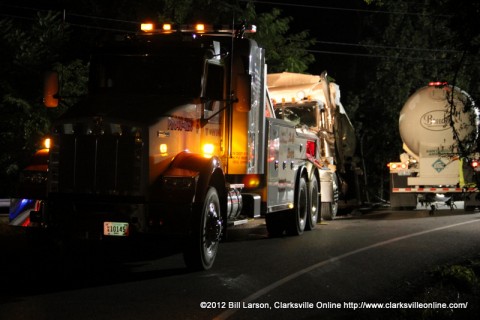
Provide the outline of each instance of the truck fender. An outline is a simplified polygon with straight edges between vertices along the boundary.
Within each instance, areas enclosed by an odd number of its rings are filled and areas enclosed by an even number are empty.
[[[299,174],[296,181],[296,185],[298,185],[299,177],[303,174],[304,174],[308,177],[307,183],[310,184],[315,178],[320,195],[320,199],[323,199],[322,189],[322,185],[324,187],[327,185],[322,183],[322,177],[321,179],[322,170],[319,170],[317,167],[307,164],[307,166],[303,167],[303,170],[299,172]],[[333,189],[331,192],[332,196],[331,197],[333,200]],[[331,186],[330,189],[332,189]]]
[[[302,165],[303,166],[299,166],[295,179],[295,195],[298,191],[297,188],[299,184],[300,178],[303,176],[305,176],[307,180],[306,182],[309,183],[311,177],[309,174],[308,169],[306,166]]]
[[[310,183],[314,177],[315,177],[318,184],[319,191],[320,189],[320,175],[319,171],[316,167],[312,166],[308,173],[308,182]]]
[[[210,157],[205,157],[199,154],[184,151],[176,155],[166,171],[162,175],[163,177],[170,176],[175,176],[196,177],[195,182],[195,191],[191,200],[196,205],[201,205],[210,186],[215,187],[218,193],[220,199],[222,212],[226,212],[226,199],[227,195],[226,190],[225,177],[220,159],[216,156]]]
[[[194,186],[182,192],[173,194],[173,192],[162,192],[164,198],[167,202],[173,200],[170,198],[177,198],[172,201],[179,201],[183,204],[191,203],[191,210],[186,218],[189,222],[185,221],[186,234],[191,235],[195,235],[195,229],[197,228],[196,221],[202,221],[200,216],[204,214],[203,210],[204,204],[212,186],[217,192],[221,215],[220,220],[222,225],[219,236],[226,237],[227,217],[228,206],[227,203],[227,192],[225,176],[220,161],[217,157],[205,157],[202,155],[184,151],[180,153],[174,158],[169,167],[162,176],[165,177],[172,176],[181,177],[183,173],[187,177],[194,177]],[[193,252],[195,257],[199,253],[191,248],[185,252]],[[191,242],[187,240],[187,244]]]

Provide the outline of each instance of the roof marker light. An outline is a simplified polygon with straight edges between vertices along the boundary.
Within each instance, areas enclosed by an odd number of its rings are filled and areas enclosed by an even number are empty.
[[[145,32],[150,32],[154,30],[154,25],[151,23],[142,23],[141,26],[141,30]]]
[[[428,85],[431,86],[439,87],[440,86],[445,86],[449,83],[442,81],[432,81],[431,83],[430,81]]]

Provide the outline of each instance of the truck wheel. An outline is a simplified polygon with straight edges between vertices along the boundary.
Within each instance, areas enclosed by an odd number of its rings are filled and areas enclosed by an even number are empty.
[[[322,219],[332,221],[330,220],[334,220],[338,212],[338,205],[339,193],[338,186],[335,181],[335,179],[334,178],[333,185],[333,202],[322,202],[321,205],[321,215]]]
[[[310,230],[314,229],[318,221],[319,203],[319,193],[317,180],[315,175],[314,174],[310,182],[309,193],[309,199],[307,223],[305,227],[306,230]]]
[[[188,268],[194,270],[207,270],[212,267],[217,254],[219,243],[222,233],[222,221],[220,209],[220,204],[218,194],[215,188],[210,187],[206,195],[202,208],[200,212],[194,212],[192,231],[191,235],[187,240],[186,246],[184,250],[184,259]]]
[[[298,187],[296,191],[294,209],[288,214],[287,227],[287,233],[290,235],[301,235],[305,229],[308,213],[308,190],[306,182],[304,176],[300,177],[300,178]]]
[[[321,215],[324,220],[330,220],[328,221],[334,220],[337,214],[338,210],[338,204],[330,202],[322,202],[321,205]]]

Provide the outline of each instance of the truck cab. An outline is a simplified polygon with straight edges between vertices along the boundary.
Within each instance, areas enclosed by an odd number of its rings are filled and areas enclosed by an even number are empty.
[[[247,27],[234,30],[203,25],[155,27],[147,24],[139,34],[103,44],[93,52],[90,60],[89,93],[82,101],[68,110],[55,121],[50,134],[51,142],[43,173],[45,193],[38,206],[30,210],[30,218],[46,230],[55,230],[60,236],[96,239],[131,237],[140,234],[153,234],[179,238],[184,245],[183,249],[186,265],[193,269],[207,269],[213,266],[220,240],[226,237],[227,227],[247,222],[249,218],[265,217],[270,234],[281,235],[285,232],[298,235],[315,227],[318,214],[319,168],[315,161],[319,156],[319,139],[314,133],[298,131],[290,122],[275,118],[272,106],[267,97],[264,50],[253,40],[246,37]],[[33,195],[26,189],[18,198],[30,199]]]

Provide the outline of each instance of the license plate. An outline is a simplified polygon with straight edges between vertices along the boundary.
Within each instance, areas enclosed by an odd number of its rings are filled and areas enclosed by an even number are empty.
[[[104,235],[109,236],[128,236],[129,234],[129,223],[121,222],[104,222]]]

